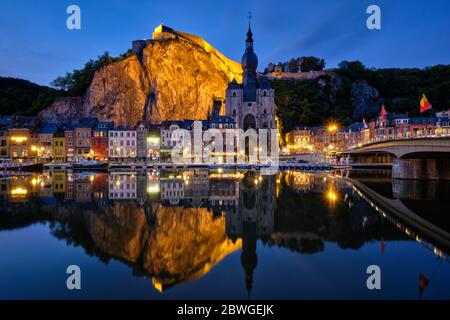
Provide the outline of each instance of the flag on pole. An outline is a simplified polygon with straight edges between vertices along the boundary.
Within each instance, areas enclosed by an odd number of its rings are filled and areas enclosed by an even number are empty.
[[[363,120],[364,129],[367,129],[368,127],[367,123],[364,117]]]
[[[382,235],[380,245],[381,252],[382,254],[384,253],[386,249],[386,245],[384,241],[384,237]]]
[[[426,97],[424,93],[420,101],[420,113],[422,113],[428,110],[432,109],[432,106]]]
[[[387,112],[383,103],[381,111],[381,122],[384,123],[386,115],[387,115]]]
[[[426,277],[426,276],[421,273],[419,273],[419,291],[420,295],[422,295],[430,280],[430,279]]]

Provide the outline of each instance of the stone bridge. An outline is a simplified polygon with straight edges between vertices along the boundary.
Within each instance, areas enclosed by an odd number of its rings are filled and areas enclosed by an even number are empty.
[[[450,137],[429,137],[425,138],[405,139],[380,141],[366,144],[352,150],[338,151],[336,155],[348,155],[359,162],[392,163],[393,167],[392,174],[392,178],[410,179],[450,180]]]

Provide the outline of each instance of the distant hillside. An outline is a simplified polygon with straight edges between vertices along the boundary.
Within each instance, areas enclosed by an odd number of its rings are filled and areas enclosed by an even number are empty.
[[[23,115],[35,115],[50,104],[60,95],[59,91],[49,87],[39,85],[26,80],[7,77],[0,77],[0,115],[10,115],[14,114]]]
[[[439,65],[422,69],[417,68],[403,69],[392,68],[388,69],[366,69],[363,64],[357,61],[349,62],[345,61],[340,64],[338,69],[328,72],[313,79],[301,80],[281,79],[272,81],[276,96],[277,115],[282,123],[283,132],[287,132],[299,124],[310,126],[320,125],[331,118],[338,120],[343,124],[347,125],[355,121],[361,121],[363,117],[370,119],[379,114],[380,108],[383,102],[389,112],[402,113],[407,113],[411,116],[419,116],[419,103],[421,96],[425,93],[432,104],[434,112],[450,108],[450,65]]]

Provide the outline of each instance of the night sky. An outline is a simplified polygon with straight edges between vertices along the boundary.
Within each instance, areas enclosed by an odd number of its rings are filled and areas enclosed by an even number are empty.
[[[341,60],[359,60],[369,67],[420,67],[450,63],[450,0],[338,0],[326,0],[228,1],[215,0],[153,1],[124,0],[106,1],[59,0],[55,1],[10,1],[2,0],[0,6],[0,75],[23,78],[42,84],[48,84],[55,78],[75,68],[81,68],[86,61],[106,51],[116,56],[130,48],[132,39],[150,38],[154,28],[162,22],[175,29],[201,36],[230,58],[239,61],[245,48],[245,35],[248,24],[248,10],[252,11],[252,26],[260,72],[270,62],[284,61],[296,56],[313,55],[326,59],[327,67],[336,67]],[[382,14],[382,30],[368,30],[366,26],[366,8],[371,4],[380,5]],[[81,30],[67,30],[66,25],[66,9],[71,3],[81,7]]]

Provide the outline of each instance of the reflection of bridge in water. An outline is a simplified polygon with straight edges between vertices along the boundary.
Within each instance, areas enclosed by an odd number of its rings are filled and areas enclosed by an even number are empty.
[[[393,194],[395,199],[384,196],[357,180],[353,179],[348,179],[351,183],[354,190],[362,197],[380,214],[391,222],[411,238],[419,242],[428,242],[427,245],[438,256],[448,258],[444,255],[443,250],[448,255],[450,251],[450,232],[444,229],[414,212],[406,206],[401,198],[407,198],[411,197],[417,199],[417,190],[406,190],[402,184],[416,184],[417,181],[402,181],[394,180],[393,187]],[[422,198],[424,193],[420,192]]]

